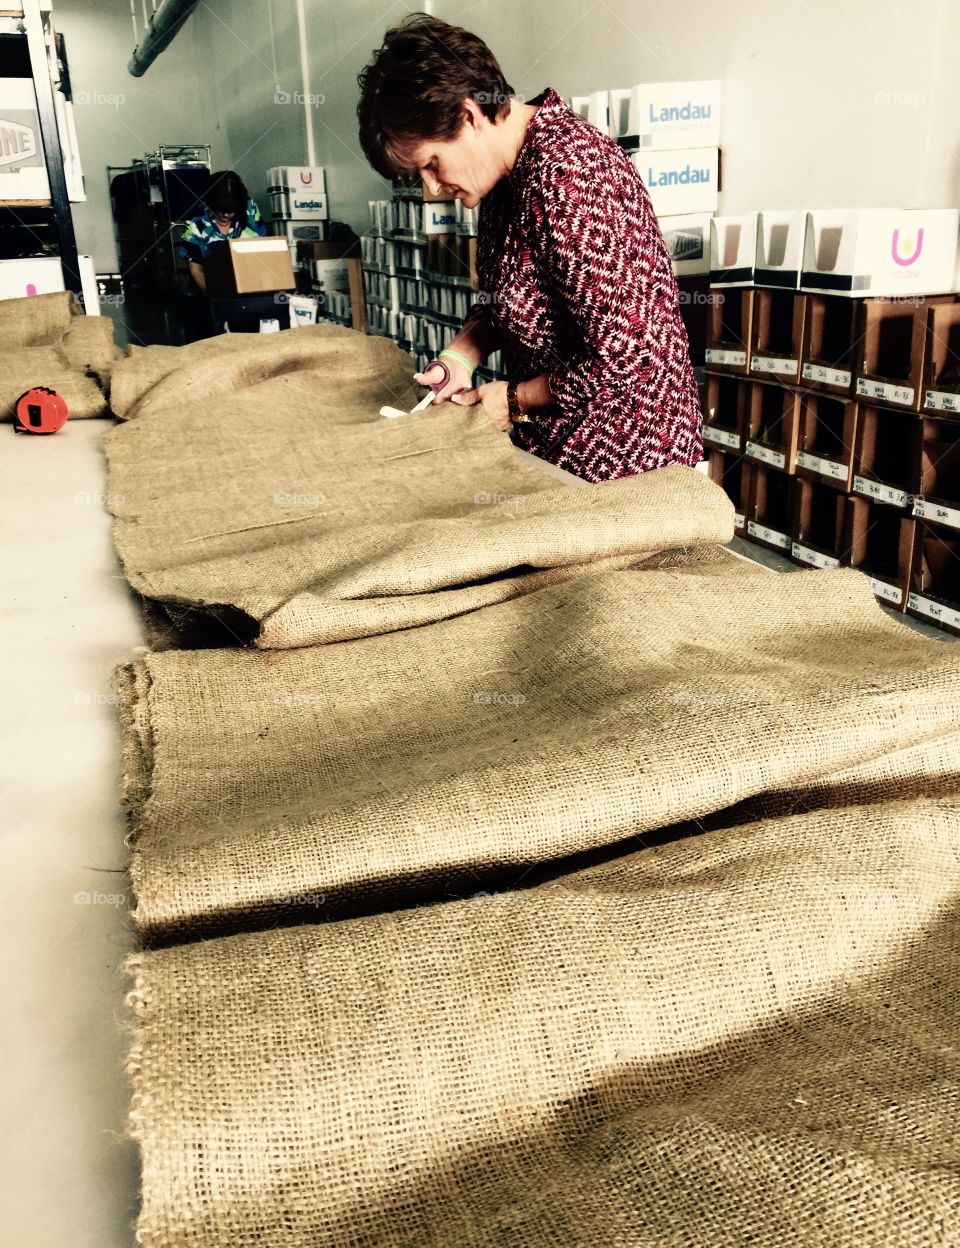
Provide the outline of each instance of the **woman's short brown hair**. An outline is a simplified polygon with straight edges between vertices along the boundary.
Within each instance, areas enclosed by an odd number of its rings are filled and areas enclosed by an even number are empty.
[[[427,14],[413,14],[387,32],[382,47],[374,53],[374,59],[358,76],[361,93],[358,109],[361,146],[371,165],[385,178],[393,178],[410,167],[403,150],[411,144],[428,139],[449,140],[459,132],[464,99],[472,97],[491,122],[508,110],[513,92],[491,50],[478,36]]]
[[[212,173],[204,199],[207,206],[212,212],[219,214],[233,212],[240,218],[247,214],[248,192],[242,180],[234,171],[223,170]]]

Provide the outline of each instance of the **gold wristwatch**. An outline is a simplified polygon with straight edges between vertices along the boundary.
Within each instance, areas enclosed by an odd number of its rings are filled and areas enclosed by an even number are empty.
[[[531,418],[521,407],[518,398],[517,391],[518,387],[517,383],[512,382],[508,382],[507,389],[508,416],[513,423],[520,423],[529,422]]]

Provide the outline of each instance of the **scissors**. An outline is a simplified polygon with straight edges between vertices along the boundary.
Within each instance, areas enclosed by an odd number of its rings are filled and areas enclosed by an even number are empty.
[[[440,368],[443,372],[442,378],[438,381],[429,384],[429,393],[408,413],[396,408],[387,406],[380,409],[380,415],[389,418],[393,418],[422,411],[432,403],[441,389],[449,382],[451,375],[449,368],[442,360],[434,360],[425,367],[424,372],[428,372],[431,368]]]

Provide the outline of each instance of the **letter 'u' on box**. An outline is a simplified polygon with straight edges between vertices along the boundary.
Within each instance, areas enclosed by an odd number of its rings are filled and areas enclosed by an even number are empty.
[[[717,80],[642,84],[609,92],[610,133],[613,137],[634,139],[641,149],[663,150],[719,146],[722,99],[722,83]]]

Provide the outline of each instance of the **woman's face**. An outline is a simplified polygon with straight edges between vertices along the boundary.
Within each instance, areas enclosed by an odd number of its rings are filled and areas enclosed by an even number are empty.
[[[462,201],[466,207],[475,207],[504,175],[503,160],[496,141],[497,133],[493,125],[471,99],[465,103],[463,124],[456,137],[449,140],[433,139],[421,140],[408,148],[409,159],[421,175],[426,189],[433,195],[443,194]]]

